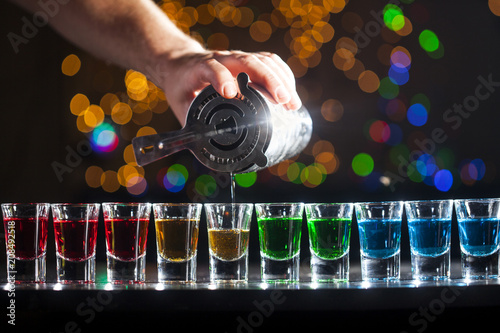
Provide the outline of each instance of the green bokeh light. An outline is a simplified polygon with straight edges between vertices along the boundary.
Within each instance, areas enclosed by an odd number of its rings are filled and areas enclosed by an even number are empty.
[[[315,163],[313,163],[302,170],[302,171],[300,176],[302,184],[307,182],[312,185],[315,186],[319,185],[325,181],[326,177],[326,170],[324,167],[319,164]]]
[[[201,175],[196,179],[195,184],[195,188],[198,193],[205,196],[209,196],[213,194],[216,190],[217,189],[217,185],[215,180],[212,176],[208,175]]]
[[[417,165],[418,161],[412,161],[408,166],[407,171],[407,175],[408,177],[411,181],[419,183],[423,181],[425,177],[420,173],[419,173],[417,169]]]
[[[189,175],[189,173],[187,169],[184,165],[180,164],[174,164],[170,166],[167,172],[167,173],[173,171],[177,172],[183,175],[185,180],[187,180]]]
[[[384,8],[383,20],[388,28],[394,31],[397,31],[403,28],[405,24],[405,18],[403,14],[401,9],[397,6],[392,4],[387,4]]]
[[[295,162],[291,164],[290,165],[287,170],[287,176],[290,182],[297,184],[301,184],[302,182],[300,178],[301,173],[302,171],[306,166],[302,163],[299,162]]]
[[[400,164],[404,164],[408,159],[410,152],[409,148],[404,144],[400,144],[391,148],[389,152],[389,157],[391,161],[394,165],[399,166]]]
[[[360,153],[355,156],[354,157],[352,161],[352,168],[355,174],[356,174],[360,176],[366,176],[370,175],[374,168],[374,163],[373,158],[368,154],[364,153]]]
[[[438,38],[436,34],[430,30],[426,29],[421,32],[419,36],[419,42],[421,46],[424,50],[428,52],[432,52],[436,51],[439,47],[440,43]]]
[[[440,41],[439,46],[435,51],[431,52],[427,52],[428,56],[433,59],[439,59],[443,57],[445,52],[444,50],[443,43],[441,43]]]
[[[248,173],[240,174],[236,174],[234,175],[234,179],[237,184],[242,187],[249,187],[253,185],[256,182],[257,178],[257,173],[255,172],[250,172]]]
[[[380,82],[379,90],[378,90],[380,95],[386,99],[393,99],[398,96],[399,92],[399,86],[391,81],[389,77],[384,77]]]
[[[449,148],[440,148],[436,154],[436,160],[440,163],[438,163],[442,168],[447,169],[452,169],[455,164],[455,153]]]

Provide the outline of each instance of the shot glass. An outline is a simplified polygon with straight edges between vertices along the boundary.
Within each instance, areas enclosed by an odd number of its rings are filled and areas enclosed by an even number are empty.
[[[207,219],[210,262],[209,269],[211,283],[244,283],[248,281],[248,249],[251,219],[253,211],[253,204],[249,203],[206,203],[204,206]]]
[[[300,246],[302,222],[304,206],[304,203],[260,203],[255,205],[259,234],[261,262],[261,280],[266,283],[273,282],[299,282]]]
[[[82,284],[95,282],[95,262],[96,244],[100,204],[96,203],[83,203],[77,204],[65,203],[51,204],[53,219],[55,240],[56,256],[57,283],[73,283]]]
[[[355,207],[359,233],[362,280],[366,281],[386,281],[399,280],[400,276],[400,245],[403,203],[399,201],[391,202],[377,202],[355,203]]]
[[[337,282],[349,280],[349,254],[353,203],[314,203],[305,205],[305,209],[307,220],[307,224],[309,235],[309,244],[311,256],[311,278],[312,282]]]
[[[458,225],[460,246],[461,250],[461,261],[462,277],[465,279],[489,279],[498,278],[499,258],[499,253],[500,243],[499,239],[500,211],[500,199],[494,198],[489,199],[462,199],[454,201]]]
[[[6,203],[1,205],[2,209],[4,225],[7,257],[7,281],[10,283],[25,283],[46,282],[46,251],[49,215],[50,211],[50,204],[44,203]]]
[[[167,282],[192,283],[196,282],[197,276],[197,249],[199,233],[199,222],[203,205],[198,203],[159,203],[153,205],[156,234],[158,279],[159,282]]]
[[[151,207],[150,203],[103,203],[102,205],[105,229],[107,256],[107,280],[111,283],[140,283],[145,281],[146,263],[146,254],[147,238]]]
[[[412,277],[417,280],[442,280],[450,278],[450,255],[451,233],[451,224],[453,204],[453,200],[432,200],[428,201],[411,201],[405,202],[405,206],[407,217],[411,255],[411,265]]]

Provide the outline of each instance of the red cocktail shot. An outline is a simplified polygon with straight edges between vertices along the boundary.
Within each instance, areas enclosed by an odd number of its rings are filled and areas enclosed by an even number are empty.
[[[58,282],[63,283],[91,283],[95,282],[95,262],[96,244],[100,204],[52,204],[52,208],[56,253],[57,275]]]
[[[126,261],[133,261],[146,254],[146,242],[149,218],[117,218],[105,220],[105,230],[108,254],[119,260]]]
[[[50,204],[46,203],[6,203],[1,205],[4,223],[7,260],[7,279],[9,283],[38,282],[45,282],[46,278],[46,252],[48,223],[50,211]]]
[[[108,282],[117,284],[128,283],[141,283],[145,281],[145,266],[147,237],[150,214],[151,207],[149,203],[102,203],[105,228],[107,255],[107,278]]]
[[[18,260],[33,260],[46,254],[48,217],[41,217],[17,218],[4,218],[4,225],[6,244],[9,245],[9,240],[12,245],[7,247],[7,252]],[[13,241],[9,239],[15,239]]]
[[[54,220],[54,229],[57,255],[66,260],[78,262],[84,261],[89,259],[95,255],[97,233],[98,223],[98,219],[94,220]]]

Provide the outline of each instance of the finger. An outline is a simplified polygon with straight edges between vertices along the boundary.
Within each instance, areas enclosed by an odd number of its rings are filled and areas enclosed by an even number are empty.
[[[260,53],[259,58],[274,71],[280,78],[286,87],[291,96],[290,100],[283,105],[290,110],[295,110],[299,108],[302,104],[300,98],[297,93],[295,83],[295,78],[292,71],[289,67],[280,57],[275,54],[269,53]]]
[[[203,83],[207,83],[211,84],[218,93],[225,98],[234,98],[238,92],[238,89],[231,71],[218,61],[212,57],[208,57],[210,58],[205,59],[199,64],[200,70],[198,71],[193,71],[194,75],[199,75],[199,80]]]
[[[268,91],[273,98],[279,103],[288,103],[291,98],[291,94],[284,83],[276,72],[267,65],[267,64],[260,60],[258,56],[254,54],[239,52],[233,52],[229,55],[219,55],[218,60],[230,70],[235,75],[241,72],[246,72],[250,77],[251,81],[261,86]]]
[[[259,54],[263,56],[268,58],[274,62],[274,64],[280,68],[280,72],[284,75],[291,86],[295,86],[295,77],[292,71],[288,65],[285,61],[283,61],[281,57],[274,53],[266,52],[260,52]]]

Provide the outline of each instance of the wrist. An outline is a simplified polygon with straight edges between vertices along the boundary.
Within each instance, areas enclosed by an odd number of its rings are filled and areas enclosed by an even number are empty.
[[[193,56],[206,53],[207,51],[200,43],[186,34],[185,36],[180,36],[174,41],[170,40],[164,48],[152,52],[143,74],[147,76],[149,75],[154,83],[161,86],[164,86],[166,81],[170,81],[177,71],[182,67],[182,63],[193,57]]]

